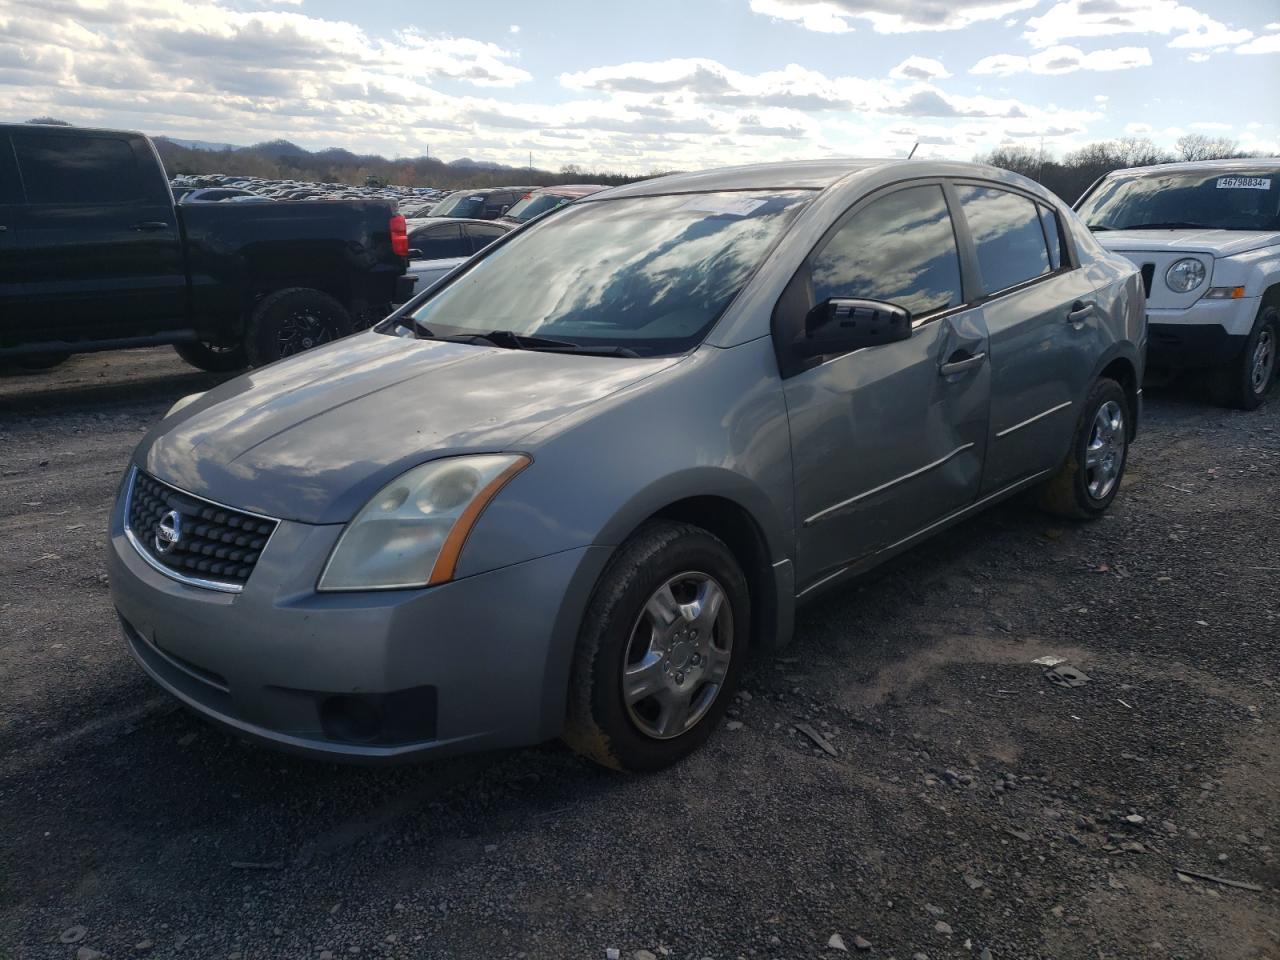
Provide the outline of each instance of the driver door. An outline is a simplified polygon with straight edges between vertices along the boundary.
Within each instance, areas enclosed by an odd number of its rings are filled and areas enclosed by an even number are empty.
[[[858,298],[891,302],[912,311],[911,338],[795,365],[783,360],[784,389],[791,431],[797,524],[797,584],[801,594],[855,563],[976,501],[986,452],[991,381],[987,334],[980,310],[967,308],[959,253],[950,211],[940,182],[915,183],[879,192],[853,206],[820,242],[781,297],[774,318],[780,358],[801,331],[808,310],[830,298]]]

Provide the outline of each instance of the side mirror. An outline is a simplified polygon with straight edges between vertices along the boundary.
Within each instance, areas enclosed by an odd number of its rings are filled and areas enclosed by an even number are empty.
[[[410,248],[408,251],[408,257],[411,259],[423,259],[423,254],[421,250],[417,248]]]
[[[808,358],[825,355],[846,353],[859,349],[910,339],[912,331],[910,312],[904,308],[887,302],[859,299],[831,298],[813,307],[806,316],[804,334],[792,343],[797,356]]]

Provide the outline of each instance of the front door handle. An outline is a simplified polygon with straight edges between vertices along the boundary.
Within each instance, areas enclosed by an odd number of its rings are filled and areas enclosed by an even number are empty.
[[[1067,315],[1068,322],[1075,324],[1080,324],[1093,317],[1096,305],[1096,301],[1075,301]]]
[[[153,232],[165,230],[169,229],[169,224],[163,221],[142,221],[133,225],[132,230],[140,232]]]
[[[962,351],[957,351],[948,362],[942,364],[939,369],[939,375],[944,377],[968,371],[982,365],[986,359],[986,353],[984,352],[962,357]]]

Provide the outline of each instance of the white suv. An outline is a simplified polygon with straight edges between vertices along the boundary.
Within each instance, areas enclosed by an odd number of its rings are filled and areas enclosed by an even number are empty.
[[[1176,163],[1115,171],[1099,180],[1076,204],[1076,209],[1103,246],[1132,260],[1141,270],[1148,299],[1149,335],[1149,367],[1176,370],[1209,367],[1216,401],[1248,410],[1260,405],[1275,382],[1280,331],[1280,158]]]

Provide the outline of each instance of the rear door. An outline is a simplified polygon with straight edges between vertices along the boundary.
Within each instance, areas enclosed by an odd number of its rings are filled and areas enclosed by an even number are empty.
[[[43,325],[60,341],[142,335],[187,327],[186,280],[181,241],[169,191],[158,160],[145,140],[106,133],[48,132],[35,128],[11,133],[27,201],[19,228],[23,234],[26,278],[33,302],[39,306]]]
[[[1057,466],[1067,453],[1082,402],[1102,348],[1093,285],[1087,278],[1053,208],[1027,194],[984,182],[958,182],[953,187],[974,254],[983,320],[989,334],[992,379],[990,433],[982,493],[990,493]]]
[[[30,338],[27,330],[29,308],[26,303],[28,295],[22,265],[22,235],[18,224],[22,214],[23,192],[8,133],[0,133],[0,347],[13,346]]]
[[[942,184],[929,182],[884,190],[852,207],[821,241],[781,297],[774,318],[791,432],[796,506],[800,525],[797,535],[797,581],[804,593],[860,559],[908,537],[941,518],[972,503],[978,494],[987,440],[990,381],[987,338],[980,311],[967,307],[958,244]],[[888,301],[912,311],[911,339],[856,351],[789,370],[785,350],[801,331],[809,308],[833,296]]]

